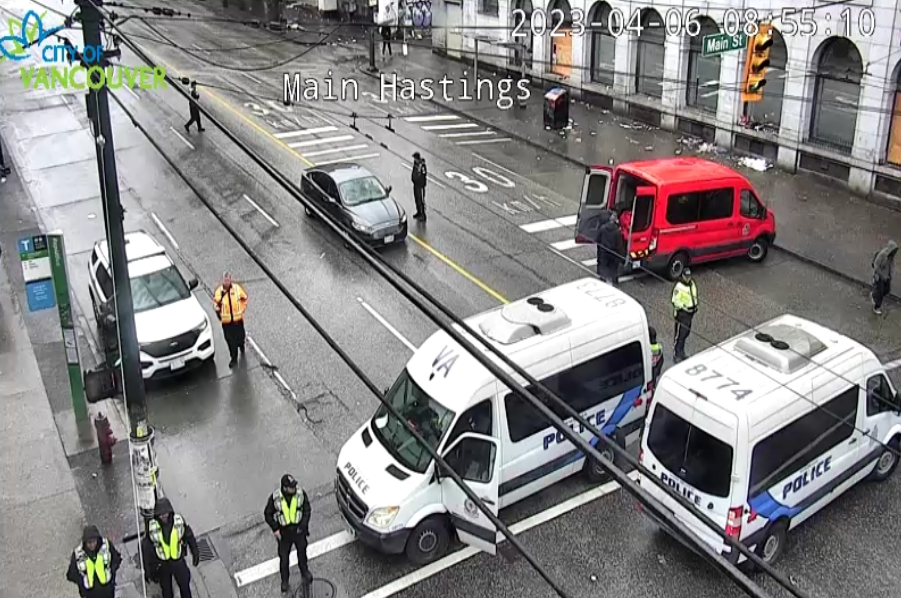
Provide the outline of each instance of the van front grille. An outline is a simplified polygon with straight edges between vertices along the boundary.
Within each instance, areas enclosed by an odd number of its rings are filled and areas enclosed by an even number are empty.
[[[341,503],[347,507],[350,512],[362,522],[364,521],[369,509],[368,505],[359,498],[339,470],[336,471],[337,476],[336,487],[338,499]]]

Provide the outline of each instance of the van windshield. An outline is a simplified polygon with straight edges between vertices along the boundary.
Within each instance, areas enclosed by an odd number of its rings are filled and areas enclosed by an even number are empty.
[[[449,410],[427,395],[413,380],[405,368],[385,397],[416,431],[436,450],[455,418],[455,412]],[[423,474],[432,460],[426,451],[399,421],[382,404],[377,411],[372,421],[373,430],[378,439],[392,455],[396,459],[407,468]]]
[[[701,492],[726,499],[730,494],[733,448],[672,412],[663,405],[658,403],[654,411],[648,434],[648,447],[666,470]]]

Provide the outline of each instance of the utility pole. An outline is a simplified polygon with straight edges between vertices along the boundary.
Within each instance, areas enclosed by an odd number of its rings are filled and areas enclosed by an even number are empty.
[[[154,432],[147,422],[146,399],[137,341],[124,232],[124,211],[121,206],[105,74],[102,70],[89,69],[90,76],[104,79],[98,89],[88,89],[89,112],[92,121],[110,259],[114,285],[115,321],[119,335],[119,348],[124,395],[130,424],[130,451],[137,505],[147,522],[152,515],[157,496],[157,465],[152,443]],[[85,47],[92,46],[100,55],[94,66],[109,67],[108,60],[101,50],[103,43],[102,39],[103,19],[97,7],[103,5],[103,0],[75,0],[80,11]]]

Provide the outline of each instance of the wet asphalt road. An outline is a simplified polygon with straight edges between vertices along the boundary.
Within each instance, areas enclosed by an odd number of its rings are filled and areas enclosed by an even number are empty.
[[[377,153],[360,161],[395,189],[395,197],[412,213],[408,156],[417,149],[427,158],[433,181],[428,190],[429,223],[411,226],[414,237],[383,255],[462,317],[587,274],[581,263],[594,257],[590,249],[565,247],[572,230],[564,225],[534,234],[528,224],[574,215],[582,176],[577,168],[514,142],[460,146],[448,135],[473,128],[422,129],[467,122],[461,119],[414,120],[441,112],[429,103],[384,106],[364,95],[359,102],[324,102],[285,110],[277,101],[283,68],[242,74],[213,68],[179,50],[142,40],[142,45],[164,61],[171,74],[185,74],[223,89],[201,88],[204,104],[246,143],[293,179],[312,163]],[[274,395],[262,408],[266,418],[248,415],[239,400],[209,399],[205,418],[196,403],[169,401],[165,409],[170,422],[200,419],[219,442],[212,451],[206,437],[182,436],[181,452],[210,462],[210,470],[191,484],[186,476],[177,489],[199,513],[217,474],[237,476],[220,482],[221,502],[235,505],[206,517],[205,528],[221,527],[234,573],[275,556],[269,535],[255,514],[271,484],[289,463],[314,493],[313,541],[342,531],[329,487],[339,446],[374,410],[376,403],[160,156],[148,151],[119,152],[120,169],[139,200],[129,207],[137,225],[160,233],[152,214],[164,225],[180,264],[212,288],[225,264],[252,294],[248,332],[296,395],[277,395],[278,382],[253,355],[249,374],[257,376],[247,395]],[[172,91],[116,93],[217,213],[233,227],[291,292],[313,313],[380,386],[389,384],[411,354],[406,342],[418,346],[435,328],[320,223],[305,217],[298,203],[266,176],[208,122],[204,135],[183,132],[187,103]],[[618,491],[523,534],[524,543],[574,595],[617,594],[627,596],[733,596],[735,587],[655,532],[635,511],[629,496]],[[688,348],[695,351],[781,313],[790,312],[824,322],[865,343],[886,359],[898,357],[901,317],[893,310],[882,320],[871,316],[864,291],[808,265],[774,252],[762,267],[738,261],[696,268],[704,306]],[[859,487],[798,532],[781,568],[815,596],[897,595],[895,538],[901,509],[897,502],[898,478],[883,487]],[[476,556],[400,594],[548,596],[550,591],[520,558]],[[314,573],[338,583],[351,598],[357,598],[412,571],[407,564],[350,545],[313,560]],[[211,48],[272,39],[266,33],[208,22],[195,24],[167,23],[165,33],[185,47]],[[651,322],[668,338],[668,285],[644,277],[623,286],[646,306]],[[304,57],[307,71],[348,59],[334,74],[357,80],[361,91],[377,92],[376,83],[351,69],[354,52],[333,45]],[[507,521],[518,521],[588,489],[576,478],[502,513]],[[285,43],[246,53],[199,54],[206,58],[255,65],[287,58],[303,49]],[[242,597],[277,595],[277,578],[272,576],[239,590]],[[119,114],[115,134],[118,139],[135,133]],[[380,109],[402,114],[387,132]],[[300,129],[329,129],[298,137],[276,137]],[[137,58],[123,50],[123,62],[137,64]],[[406,340],[401,340],[379,321],[388,322]],[[351,129],[351,111],[364,116]],[[296,139],[319,142],[287,148]]]

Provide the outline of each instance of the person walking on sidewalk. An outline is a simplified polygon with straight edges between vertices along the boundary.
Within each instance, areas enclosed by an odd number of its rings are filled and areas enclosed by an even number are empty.
[[[422,221],[426,221],[426,217],[425,194],[427,182],[427,167],[425,161],[418,152],[413,153],[413,164],[411,177],[413,185],[415,206],[416,211],[413,217]]]
[[[74,549],[66,576],[67,580],[77,585],[80,598],[115,598],[116,582],[116,576],[123,558],[110,541],[102,537],[97,527],[93,525],[88,525],[83,528],[82,542]]]
[[[624,242],[621,229],[615,212],[610,212],[609,220],[600,228],[597,246],[597,272],[599,277],[609,284],[616,285],[618,281],[619,267],[623,260],[623,255],[625,251]]]
[[[200,111],[198,106],[195,102],[199,101],[200,97],[196,87],[196,82],[192,82],[191,87],[191,98],[193,98],[194,102],[189,102],[190,118],[188,122],[184,125],[186,132],[190,132],[190,126],[196,123],[198,132],[204,132],[205,130],[202,125]]]
[[[875,255],[872,263],[873,273],[873,282],[871,296],[874,307],[874,312],[880,316],[882,313],[882,305],[884,298],[890,294],[894,263],[894,260],[898,250],[898,244],[891,239],[882,250],[878,251]]]
[[[246,335],[244,325],[244,318],[248,297],[243,288],[239,285],[233,282],[230,274],[225,271],[221,285],[214,292],[214,307],[219,317],[222,327],[224,336],[228,346],[230,358],[229,367],[234,368],[237,362],[239,352],[244,356]]]
[[[186,562],[184,546],[186,543],[192,555],[192,565],[198,567],[200,557],[197,543],[191,527],[186,523],[181,515],[175,513],[170,501],[166,498],[161,498],[157,501],[154,518],[148,523],[148,535],[153,546],[153,552],[147,555],[149,562],[145,564],[145,574],[152,582],[155,573],[161,587],[163,598],[174,598],[173,578],[179,589],[180,598],[193,598],[190,586],[191,572]]]
[[[273,492],[267,500],[264,512],[265,521],[271,527],[278,544],[279,567],[281,578],[281,591],[286,594],[289,590],[289,560],[291,549],[296,548],[299,568],[303,582],[308,587],[313,579],[308,567],[307,552],[307,538],[309,534],[309,522],[311,515],[311,508],[308,497],[304,490],[299,488],[296,479],[288,473],[281,478],[280,488]]]
[[[679,281],[675,283],[672,295],[672,303],[674,310],[675,325],[674,336],[674,364],[686,359],[685,346],[688,337],[691,331],[692,320],[698,309],[698,294],[697,287],[693,279],[689,268],[685,268]]]
[[[393,56],[392,52],[391,39],[391,29],[390,25],[386,24],[381,27],[380,31],[382,39],[381,55],[384,59],[387,50],[388,56]]]

